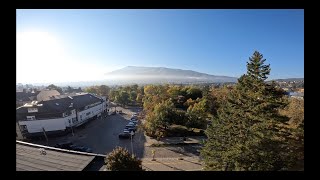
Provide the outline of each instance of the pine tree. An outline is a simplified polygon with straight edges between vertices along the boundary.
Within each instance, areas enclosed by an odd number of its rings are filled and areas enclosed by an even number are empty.
[[[274,84],[267,84],[265,81],[271,70],[269,65],[264,64],[265,60],[262,55],[256,51],[247,63],[247,73],[240,77],[235,88],[231,90],[226,101],[218,110],[217,115],[213,120],[211,125],[207,128],[206,133],[208,139],[201,153],[204,158],[207,170],[283,170],[291,166],[294,159],[286,143],[286,139],[290,135],[289,131],[285,128],[285,123],[289,119],[285,116],[281,116],[278,112],[279,109],[285,107],[287,104],[283,91],[275,88]]]

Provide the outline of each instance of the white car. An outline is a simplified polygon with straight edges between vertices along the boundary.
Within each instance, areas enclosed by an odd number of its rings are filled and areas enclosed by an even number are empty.
[[[126,125],[131,126],[136,126],[136,123],[132,122],[130,122]]]

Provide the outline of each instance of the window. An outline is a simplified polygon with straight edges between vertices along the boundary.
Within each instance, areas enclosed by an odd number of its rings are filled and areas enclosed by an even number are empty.
[[[27,120],[35,120],[35,116],[27,116]]]
[[[69,112],[66,112],[61,115],[64,117],[65,117],[69,116]]]
[[[70,118],[68,121],[70,125],[71,123]]]
[[[37,112],[38,112],[38,109],[36,108],[28,108],[28,113]]]

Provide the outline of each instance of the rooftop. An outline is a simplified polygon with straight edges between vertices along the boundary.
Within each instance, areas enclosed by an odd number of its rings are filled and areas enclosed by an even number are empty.
[[[90,169],[89,164],[94,160],[96,156],[103,156],[97,154],[72,151],[55,148],[28,143],[20,141],[16,141],[16,171],[82,171],[89,168]],[[43,149],[45,153],[41,154],[41,149]]]

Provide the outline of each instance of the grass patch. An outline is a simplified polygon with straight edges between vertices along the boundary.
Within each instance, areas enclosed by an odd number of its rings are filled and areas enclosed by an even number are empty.
[[[192,136],[205,136],[204,131],[203,129],[193,128],[188,129],[186,126],[178,125],[172,125],[167,129],[166,134],[166,136],[169,137],[175,137]]]

